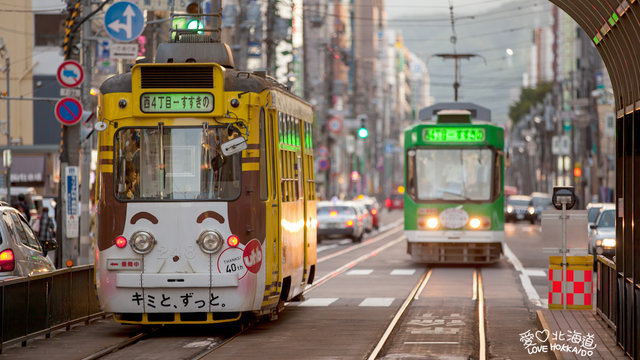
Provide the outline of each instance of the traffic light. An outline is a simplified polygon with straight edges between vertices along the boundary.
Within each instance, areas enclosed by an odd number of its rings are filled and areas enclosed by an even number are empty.
[[[364,139],[368,137],[368,130],[366,126],[366,120],[365,118],[361,118],[360,121],[360,126],[357,132],[358,137]]]
[[[582,175],[582,171],[580,165],[576,165],[574,168],[573,173],[575,177],[581,177]]]
[[[186,8],[186,13],[189,15],[183,16],[178,16],[174,18],[173,23],[173,29],[188,30],[200,30],[204,29],[204,25],[202,19],[202,10],[198,1],[193,1],[188,4]],[[202,31],[197,31],[197,33],[202,34]]]

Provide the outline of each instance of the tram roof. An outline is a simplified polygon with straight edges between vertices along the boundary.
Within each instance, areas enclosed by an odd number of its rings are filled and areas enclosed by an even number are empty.
[[[491,112],[489,109],[474,103],[466,102],[445,102],[439,103],[424,108],[419,111],[419,121],[435,121],[438,113],[444,110],[466,110],[470,112],[472,120],[478,120],[490,122],[491,120]]]

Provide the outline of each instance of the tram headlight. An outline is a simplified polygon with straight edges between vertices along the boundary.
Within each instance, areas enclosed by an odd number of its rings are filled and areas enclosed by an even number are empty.
[[[131,240],[131,246],[134,252],[143,255],[149,253],[155,244],[155,240],[153,236],[149,233],[145,231],[138,231],[132,235]]]
[[[208,230],[201,233],[197,241],[197,242],[200,247],[202,251],[208,254],[214,254],[218,252],[222,248],[223,244],[223,239],[221,235],[217,232]]]
[[[431,217],[427,219],[427,223],[426,223],[428,228],[434,230],[432,229],[436,229],[439,225],[439,221],[438,218],[434,217]]]
[[[472,229],[473,230],[483,230],[490,229],[491,225],[491,221],[488,217],[480,216],[474,216],[476,217],[471,217],[468,223],[468,228]]]
[[[481,225],[481,220],[478,218],[472,218],[469,222],[469,226],[473,229],[478,229]]]

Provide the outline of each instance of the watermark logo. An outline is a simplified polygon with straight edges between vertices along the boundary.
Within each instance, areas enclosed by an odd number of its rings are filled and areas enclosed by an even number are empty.
[[[541,331],[534,330],[529,330],[520,334],[520,341],[529,354],[546,353],[550,351],[557,351],[571,353],[581,356],[593,356],[593,351],[597,346],[594,342],[594,334],[588,333],[583,335],[581,332],[569,330],[566,334],[562,331],[550,331],[546,329]],[[548,340],[550,344],[546,344]]]

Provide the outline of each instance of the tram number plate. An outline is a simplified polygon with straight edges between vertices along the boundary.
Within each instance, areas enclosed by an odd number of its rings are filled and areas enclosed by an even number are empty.
[[[451,143],[472,142],[481,142],[485,140],[486,136],[485,129],[479,128],[448,127],[447,127],[442,127],[438,128],[428,128],[424,130],[423,137],[426,142],[447,142]]]
[[[213,111],[214,107],[214,96],[210,93],[142,93],[140,101],[141,111],[145,113],[188,113],[192,112],[203,113],[208,113]]]

